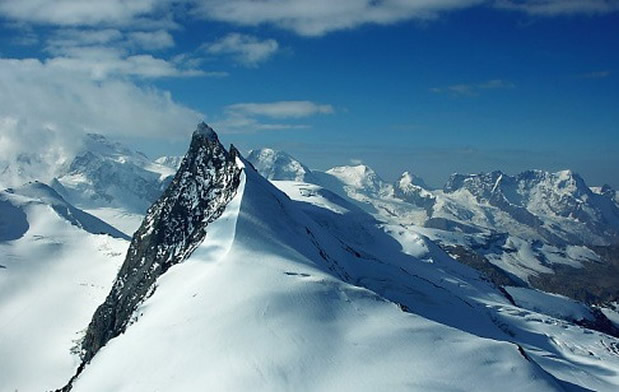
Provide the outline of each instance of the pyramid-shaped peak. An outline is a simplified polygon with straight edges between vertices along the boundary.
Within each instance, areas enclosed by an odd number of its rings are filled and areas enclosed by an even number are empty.
[[[209,139],[209,140],[218,141],[218,137],[216,132],[208,125],[204,122],[200,122],[197,126],[196,130],[194,131],[193,136],[203,136]]]

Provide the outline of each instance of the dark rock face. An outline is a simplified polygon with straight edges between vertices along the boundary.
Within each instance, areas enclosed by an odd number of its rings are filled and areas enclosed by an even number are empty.
[[[10,203],[9,201],[3,200],[2,195],[0,195],[0,242],[15,240],[20,238],[29,230],[29,225],[26,214],[19,208]]]
[[[226,206],[235,195],[240,181],[241,170],[237,165],[235,160],[237,153],[232,147],[229,153],[223,148],[214,132],[203,122],[194,133],[189,150],[184,159],[178,172],[165,192],[149,209],[143,223],[134,236],[126,257],[110,293],[103,304],[97,309],[91,321],[82,345],[83,364],[88,363],[102,346],[115,337],[124,332],[139,304],[154,292],[156,280],[172,266],[181,262],[191,255],[207,235],[206,227],[223,213]]]

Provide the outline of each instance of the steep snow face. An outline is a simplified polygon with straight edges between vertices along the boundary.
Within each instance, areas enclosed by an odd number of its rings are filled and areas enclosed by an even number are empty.
[[[106,208],[119,208],[129,212],[143,214],[146,210],[161,194],[169,182],[176,170],[170,167],[150,161],[147,157],[140,153],[132,151],[118,143],[111,142],[101,135],[90,134],[85,137],[84,147],[70,163],[64,171],[51,185],[60,193],[73,203],[83,208],[89,209]]]
[[[409,306],[428,311],[440,304],[457,307],[455,320],[462,319],[461,310],[470,307],[457,297],[470,289],[484,297],[500,300],[500,295],[477,291],[490,288],[482,282],[469,286],[462,278],[442,283],[450,287],[469,287],[452,298],[441,288],[433,288],[444,276],[432,274],[430,267],[419,266],[427,281],[401,272],[402,265],[375,259],[364,251],[358,253],[343,240],[334,237],[310,216],[311,206],[306,210],[273,187],[245,163],[237,193],[220,217],[208,226],[209,234],[186,261],[175,266],[157,280],[157,290],[137,308],[139,318],[95,356],[73,384],[73,391],[148,391],[153,389],[187,391],[206,385],[215,390],[293,390],[309,391],[338,390],[373,391],[389,386],[389,390],[494,390],[498,388],[538,390],[561,390],[556,380],[520,354],[516,345],[480,337],[401,309]],[[407,304],[400,307],[367,289],[349,284],[346,280],[372,286],[390,297],[400,296]],[[481,310],[478,328],[500,331]],[[454,268],[470,278],[476,275],[455,263]],[[329,197],[333,207],[339,199]],[[351,211],[344,207],[339,212]]]
[[[286,153],[267,148],[252,150],[248,154],[247,159],[256,169],[262,176],[270,180],[288,180],[306,182],[315,182],[315,178],[311,170],[294,158]]]
[[[0,365],[2,372],[0,379],[0,391],[45,391],[65,382],[74,372],[79,360],[76,350],[84,329],[97,306],[103,301],[112,284],[128,245],[122,233],[107,224],[67,203],[52,189],[42,183],[32,183],[0,192]]]
[[[83,344],[84,362],[89,361],[103,345],[126,329],[136,308],[147,296],[153,292],[156,279],[163,274],[172,266],[186,259],[205,238],[207,225],[218,218],[223,212],[227,204],[234,196],[239,183],[240,170],[237,166],[235,149],[230,154],[225,150],[212,130],[202,123],[194,133],[189,149],[181,166],[171,183],[159,200],[149,209],[142,224],[134,236],[125,260],[112,289],[106,300],[97,310],[89,326]]]

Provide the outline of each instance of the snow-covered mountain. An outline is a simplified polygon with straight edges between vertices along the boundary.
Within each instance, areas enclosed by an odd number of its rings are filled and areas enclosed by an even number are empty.
[[[17,186],[29,181],[40,181],[48,184],[53,188],[65,199],[74,205],[110,223],[128,234],[132,234],[139,225],[147,209],[161,194],[171,180],[182,157],[165,157],[153,162],[141,152],[134,151],[119,143],[111,141],[99,134],[85,134],[82,140],[76,141],[79,148],[49,157],[32,154],[22,154],[10,162],[0,161],[0,187]]]
[[[226,151],[211,128],[200,123],[185,158],[150,161],[143,155],[94,135],[53,186],[105,219],[109,215],[112,226],[74,206],[52,187],[36,182],[0,192],[0,364],[9,374],[0,378],[0,390],[40,390],[109,391],[193,390],[203,387],[218,390],[489,390],[617,390],[619,380],[619,331],[611,320],[619,320],[616,305],[600,308],[534,289],[537,279],[565,281],[566,268],[579,268],[566,284],[582,288],[595,276],[609,275],[595,286],[613,285],[612,247],[604,242],[613,226],[605,223],[614,211],[607,191],[588,190],[573,173],[538,173],[539,182],[520,175],[499,180],[496,174],[455,177],[443,190],[429,190],[420,179],[406,172],[392,185],[366,165],[342,166],[324,172],[312,171],[288,155],[271,150],[251,153],[247,161],[232,147]],[[143,220],[130,245],[123,233],[113,227],[128,220]],[[550,217],[562,225],[581,224],[592,228],[580,243],[573,243],[577,229],[550,224]],[[154,202],[144,216],[131,208],[153,196]],[[153,186],[113,188],[123,181],[139,182],[138,176]],[[521,218],[521,208],[543,222],[536,226]],[[593,237],[598,245],[584,245]],[[553,236],[540,235],[542,228]]]
[[[406,230],[399,236],[354,203],[321,186],[295,181],[266,181],[235,149],[225,150],[209,127],[201,125],[194,135],[187,156],[168,189],[149,210],[132,243],[112,289],[92,319],[81,345],[82,364],[63,390],[86,391],[128,390],[135,391],[165,390],[192,391],[198,386],[218,390],[379,390],[387,387],[391,390],[552,390],[585,389],[611,391],[618,386],[619,340],[574,324],[575,320],[594,323],[598,316],[580,303],[524,288],[502,290],[480,277],[478,272],[457,262],[426,237]]]
[[[180,167],[182,162],[183,156],[163,156],[154,160],[155,163],[172,169],[176,172]]]
[[[295,181],[314,182],[316,181],[311,172],[307,167],[287,153],[266,148],[255,150],[251,150],[248,154],[247,159],[265,178],[269,179],[290,180]]]
[[[113,227],[69,204],[51,188],[41,183],[33,182],[23,186],[0,191],[0,366],[1,370],[0,391],[43,391],[65,382],[79,363],[75,349],[94,310],[104,299],[111,286],[128,245],[126,237]]]
[[[406,171],[393,185],[384,181],[369,167],[362,165],[336,167],[325,172],[313,171],[314,183],[322,186],[353,202],[369,212],[396,236],[402,231],[428,236],[461,261],[482,271],[497,284],[528,285],[557,292],[590,302],[612,301],[619,296],[619,266],[614,255],[619,243],[619,208],[613,197],[615,191],[607,187],[593,190],[587,187],[583,179],[571,170],[554,173],[531,170],[512,176],[499,172],[470,175],[454,174],[442,190],[428,190],[422,180]],[[266,173],[275,173],[277,169],[257,165]],[[570,275],[585,276],[576,282]],[[286,180],[289,178],[272,176],[272,180]]]
[[[568,170],[555,173],[550,173],[532,169],[512,177],[500,172],[477,175],[453,175],[444,187],[443,193],[451,199],[474,197],[477,206],[495,207],[508,215],[504,221],[500,221],[493,217],[488,218],[480,216],[472,218],[479,225],[507,232],[513,230],[515,226],[530,228],[533,236],[543,238],[549,242],[558,244],[562,242],[570,244],[607,245],[619,242],[619,208],[615,202],[590,190],[580,176]],[[461,216],[450,214],[456,220],[463,220]],[[449,212],[443,211],[447,217]]]
[[[85,138],[84,146],[64,171],[52,182],[52,186],[73,203],[80,207],[90,209],[110,207],[124,209],[130,212],[144,214],[146,210],[161,194],[169,182],[176,170],[172,168],[152,161],[142,154],[131,150],[118,143],[111,142],[102,135],[88,134]]]

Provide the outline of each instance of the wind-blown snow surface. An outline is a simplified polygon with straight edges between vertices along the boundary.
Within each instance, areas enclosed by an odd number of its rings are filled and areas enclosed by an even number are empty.
[[[103,300],[107,294],[129,244],[116,229],[68,204],[52,189],[40,183],[33,183],[0,193],[0,391],[44,391],[67,381],[79,363],[79,357],[73,352],[94,310]],[[94,233],[110,233],[115,236]]]
[[[74,385],[74,391],[143,391],[162,390],[191,391],[201,388],[217,390],[412,390],[495,390],[499,388],[530,390],[557,390],[559,386],[555,380],[521,355],[514,344],[478,337],[413,314],[402,312],[399,307],[368,290],[345,283],[330,272],[316,244],[328,240],[318,233],[313,244],[307,235],[318,227],[286,197],[252,171],[246,170],[237,194],[219,219],[209,226],[207,238],[188,260],[170,269],[158,282],[157,290],[138,310],[138,320],[121,335],[102,348]]]

